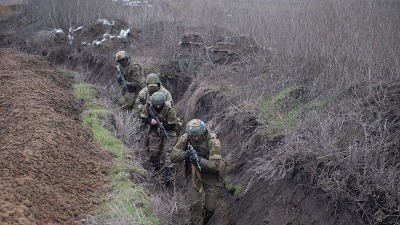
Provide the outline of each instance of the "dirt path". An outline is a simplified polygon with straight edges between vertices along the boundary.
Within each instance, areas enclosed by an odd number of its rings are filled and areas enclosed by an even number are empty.
[[[0,48],[0,168],[0,224],[80,224],[82,219],[85,214],[95,209],[105,188],[107,179],[105,174],[111,161],[111,155],[101,149],[92,142],[91,132],[81,126],[79,103],[74,97],[72,90],[73,78],[64,75],[42,58],[11,50]]]

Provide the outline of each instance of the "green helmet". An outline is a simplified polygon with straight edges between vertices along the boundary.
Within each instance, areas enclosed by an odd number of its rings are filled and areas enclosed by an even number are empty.
[[[116,56],[116,61],[122,61],[130,58],[126,52],[124,51],[119,51],[117,52],[115,58]]]
[[[160,84],[160,80],[157,74],[153,73],[152,73],[148,74],[148,75],[146,79],[146,83],[147,85],[154,84],[158,84],[156,85]]]
[[[207,128],[205,124],[202,120],[197,119],[193,119],[188,122],[186,126],[186,133],[190,136],[200,136],[204,135],[207,130]]]
[[[151,99],[150,99],[152,104],[155,105],[161,105],[165,103],[166,99],[166,97],[164,93],[160,92],[154,92],[156,93],[152,94]]]

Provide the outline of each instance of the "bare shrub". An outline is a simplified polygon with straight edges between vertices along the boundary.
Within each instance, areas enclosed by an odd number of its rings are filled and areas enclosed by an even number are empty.
[[[195,117],[206,119],[209,125],[221,134],[224,146],[229,150],[224,153],[231,164],[230,173],[240,166],[242,172],[235,176],[246,185],[246,192],[251,191],[251,184],[258,179],[266,179],[272,182],[301,172],[304,177],[304,185],[320,188],[330,196],[332,205],[337,208],[339,204],[355,204],[370,224],[382,223],[391,224],[398,223],[398,175],[399,155],[398,82],[400,74],[400,18],[398,1],[346,0],[309,0],[286,3],[271,1],[236,1],[227,0],[205,1],[201,0],[187,1],[153,1],[154,7],[144,6],[131,10],[107,1],[105,10],[98,1],[43,1],[35,0],[28,6],[33,15],[43,15],[48,26],[57,27],[87,22],[100,17],[119,16],[129,21],[130,25],[145,28],[144,36],[149,46],[158,46],[153,55],[161,52],[163,57],[172,55],[182,32],[196,30],[207,44],[214,44],[215,36],[244,35],[252,36],[256,45],[268,51],[258,52],[251,56],[240,55],[238,60],[222,65],[212,64],[207,57],[201,58],[197,54],[188,55],[187,63],[178,65],[179,71],[193,75],[190,86],[177,105],[178,110],[188,119]],[[296,126],[286,130],[285,136],[271,141],[264,137],[269,124],[258,113],[263,101],[284,89],[301,84],[309,88],[310,93],[298,118]],[[139,123],[128,113],[117,113],[116,122],[121,138],[130,146],[135,146]],[[151,200],[156,203],[156,210],[165,215],[166,209],[162,204],[164,197],[160,195]],[[201,60],[212,65],[203,71]],[[174,208],[179,200],[172,200],[167,206]],[[249,159],[246,165],[240,163],[243,158]],[[178,25],[186,25],[192,27],[177,29]],[[163,20],[176,23],[154,23]],[[240,144],[237,137],[241,137]]]
[[[188,218],[187,212],[189,211],[189,207],[188,203],[185,198],[186,198],[182,192],[176,192],[172,195],[165,190],[161,190],[164,188],[159,188],[153,192],[154,194],[150,196],[149,200],[150,204],[152,210],[157,213],[157,217],[160,218],[160,223],[168,225],[178,224],[182,224],[186,223],[185,218]],[[182,214],[184,215],[179,215]]]

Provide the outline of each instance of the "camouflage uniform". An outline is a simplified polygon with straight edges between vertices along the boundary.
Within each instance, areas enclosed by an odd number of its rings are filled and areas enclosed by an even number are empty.
[[[136,110],[140,115],[140,113],[143,109],[143,103],[150,103],[150,99],[153,93],[158,91],[163,93],[166,97],[166,101],[165,102],[168,106],[172,107],[173,103],[172,97],[170,92],[165,88],[162,85],[157,74],[153,73],[151,73],[146,77],[146,82],[147,86],[142,89],[139,93],[138,97],[136,100],[135,106]],[[143,131],[143,138],[142,136],[143,143],[143,147],[148,150],[149,142],[149,134],[145,131],[149,131],[148,125],[145,125],[142,127]],[[179,118],[176,119],[178,119],[177,127],[176,128],[177,134],[178,136],[181,129],[183,123],[179,122]],[[143,99],[144,101],[141,100]],[[176,143],[171,143],[174,144]]]
[[[162,131],[160,132],[157,131],[158,125],[151,125],[152,116],[149,112],[149,107],[160,121],[164,127],[168,135],[170,144],[175,143],[176,135],[175,128],[177,121],[176,112],[173,108],[166,104],[165,104],[160,108],[155,107],[152,103],[145,106],[140,114],[140,117],[145,124],[149,125],[149,147],[146,149],[147,153],[147,160],[153,167],[156,172],[160,170],[163,167],[170,167],[172,166],[170,158],[170,154],[172,150],[168,143],[167,139],[163,136]]]
[[[146,86],[139,92],[138,97],[136,100],[135,107],[137,108],[138,112],[141,112],[143,108],[143,106],[140,102],[139,103],[140,99],[145,99],[145,102],[149,104],[151,95],[149,91],[147,86]],[[166,102],[165,102],[168,106],[172,107],[173,103],[172,96],[170,92],[165,88],[161,85],[158,91],[159,91],[165,94],[166,98]]]
[[[201,142],[196,144],[191,142],[187,133],[181,136],[174,149],[171,155],[171,160],[175,163],[185,161],[185,169],[187,177],[187,185],[190,196],[190,201],[191,203],[190,208],[191,216],[190,221],[192,225],[202,225],[207,223],[214,213],[222,185],[218,172],[220,160],[222,160],[220,142],[215,133],[207,129],[204,135],[205,137]],[[196,151],[201,160],[200,161],[201,171],[194,167],[188,158],[186,152],[188,147],[187,142],[190,142]]]
[[[125,51],[121,51],[116,54],[116,61],[121,65],[117,65],[118,75],[118,79],[121,84],[121,74],[126,82],[127,90],[123,89],[122,96],[121,109],[125,110],[129,110],[133,109],[134,104],[139,93],[141,89],[145,87],[145,78],[142,69],[139,64],[135,62],[131,62],[130,58]]]

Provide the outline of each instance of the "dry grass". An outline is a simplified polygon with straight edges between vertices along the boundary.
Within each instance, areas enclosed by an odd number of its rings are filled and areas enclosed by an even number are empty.
[[[200,60],[194,52],[189,65],[183,69],[189,74],[193,74],[193,82],[177,106],[186,119],[197,117],[205,119],[221,136],[224,146],[230,150],[225,156],[233,166],[248,155],[258,154],[249,171],[252,175],[236,174],[239,181],[242,177],[247,193],[256,179],[268,179],[273,181],[298,172],[301,166],[305,185],[321,188],[331,196],[332,205],[336,210],[341,205],[356,204],[367,224],[394,224],[399,222],[397,205],[400,181],[398,177],[399,153],[399,106],[398,85],[400,74],[400,3],[396,0],[379,1],[365,0],[309,0],[286,3],[275,1],[237,1],[220,0],[212,1],[196,0],[192,1],[166,0],[152,2],[153,8],[145,5],[129,10],[111,2],[102,5],[97,1],[55,1],[35,0],[30,2],[32,16],[43,15],[48,26],[57,27],[85,23],[98,18],[116,17],[128,20],[131,26],[145,29],[148,36],[157,35],[152,44],[162,43],[157,48],[161,56],[173,55],[181,33],[176,24],[185,25],[187,31],[197,30],[206,43],[214,44],[217,36],[248,35],[254,38],[256,45],[265,51],[251,55],[240,55],[239,60],[227,65],[215,65],[205,58]],[[262,117],[259,111],[266,102],[282,90],[304,85],[309,91],[293,126],[287,126],[284,133],[272,141],[264,137],[271,123],[271,119]],[[131,137],[136,131],[131,129],[130,123],[136,123],[129,115],[116,115],[121,138],[129,145],[135,145]],[[171,21],[171,29],[154,21]],[[202,63],[213,64],[211,69],[200,70]],[[241,143],[233,142],[238,135],[244,139]],[[161,204],[163,197],[159,196],[152,201]],[[173,200],[166,205],[173,207],[178,202]],[[158,205],[157,209],[163,214],[165,207]],[[152,31],[163,28],[161,33]]]

